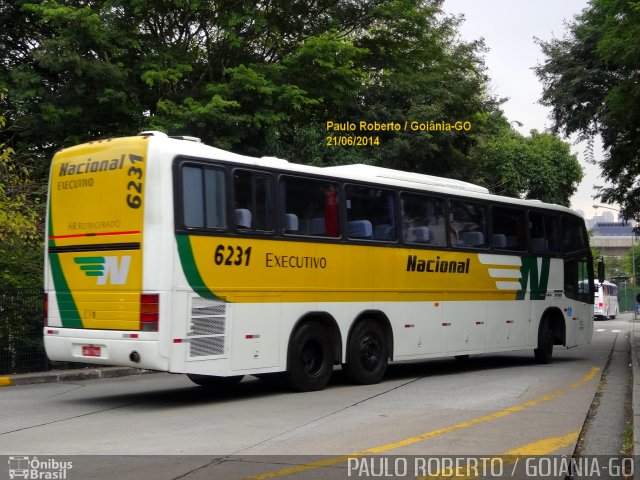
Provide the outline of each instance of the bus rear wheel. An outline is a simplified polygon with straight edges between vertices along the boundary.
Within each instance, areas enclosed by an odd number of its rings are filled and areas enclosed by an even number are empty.
[[[549,319],[546,317],[542,319],[539,327],[538,340],[538,347],[534,351],[535,358],[538,363],[545,364],[550,363],[552,359],[554,342],[553,333]]]
[[[290,387],[294,390],[304,392],[321,390],[325,388],[330,379],[333,369],[333,350],[329,333],[321,323],[314,321],[309,321],[298,327],[294,333],[289,346],[287,369],[285,377]]]
[[[231,387],[236,385],[243,379],[243,375],[224,377],[203,375],[197,374],[187,374],[187,377],[194,383],[200,386],[208,388],[214,388],[223,389]]]
[[[378,323],[371,320],[364,320],[356,325],[351,333],[347,347],[347,363],[342,366],[348,378],[355,383],[362,384],[372,384],[379,383],[383,378],[387,368],[389,355],[389,349],[387,339],[382,328]]]

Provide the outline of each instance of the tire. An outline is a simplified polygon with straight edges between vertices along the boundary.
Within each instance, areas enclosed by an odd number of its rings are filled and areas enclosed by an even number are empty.
[[[388,363],[389,355],[389,349],[388,342],[383,329],[378,323],[371,320],[364,320],[356,325],[350,335],[347,347],[347,363],[342,366],[348,378],[353,382],[359,384],[372,384],[379,383],[385,375]]]
[[[243,379],[243,375],[224,377],[195,374],[187,374],[187,376],[193,383],[206,388],[214,388],[224,390],[236,385]]]
[[[292,337],[289,348],[288,354],[287,371],[285,375],[287,382],[292,389],[302,392],[323,390],[329,381],[333,371],[334,354],[330,336],[326,328],[320,322],[312,321],[303,324],[297,328]]]
[[[551,362],[553,353],[553,347],[554,343],[553,334],[550,323],[547,317],[544,317],[540,323],[538,337],[538,347],[534,351],[536,361],[541,364],[547,364]]]

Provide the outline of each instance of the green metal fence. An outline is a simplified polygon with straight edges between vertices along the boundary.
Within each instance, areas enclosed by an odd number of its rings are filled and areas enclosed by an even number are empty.
[[[43,292],[39,289],[0,289],[0,374],[28,373],[55,369],[78,368],[85,366],[77,363],[57,362],[49,361],[44,350],[42,334],[43,326]]]
[[[625,286],[619,286],[618,293],[619,291],[619,298],[620,312],[632,312],[635,305],[636,311],[638,307],[636,300],[637,293],[640,293],[640,288],[633,288]]]

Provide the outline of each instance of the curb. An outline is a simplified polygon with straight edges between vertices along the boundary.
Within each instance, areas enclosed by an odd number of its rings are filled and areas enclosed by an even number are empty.
[[[58,383],[85,380],[107,378],[112,378],[124,376],[138,375],[157,372],[150,370],[138,369],[129,367],[107,367],[103,368],[82,369],[70,370],[62,370],[4,376],[0,376],[0,387],[16,385],[24,385],[48,383]]]
[[[632,404],[633,438],[633,456],[640,455],[640,321],[633,322],[633,317],[630,321],[631,325],[631,358],[633,379],[632,392]]]

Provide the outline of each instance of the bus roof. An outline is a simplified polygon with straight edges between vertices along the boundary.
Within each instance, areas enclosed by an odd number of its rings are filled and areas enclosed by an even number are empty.
[[[152,143],[150,148],[157,148],[163,152],[173,151],[175,155],[195,156],[216,161],[225,161],[269,168],[281,169],[291,173],[309,174],[355,181],[367,181],[382,185],[421,190],[437,193],[512,204],[528,207],[553,209],[582,217],[579,213],[561,205],[546,203],[539,200],[528,200],[491,194],[487,188],[467,182],[441,177],[392,169],[370,165],[356,164],[326,167],[319,167],[295,163],[275,157],[266,156],[259,158],[234,153],[204,144],[194,137],[170,137],[163,132],[147,131],[139,135],[151,137]]]

